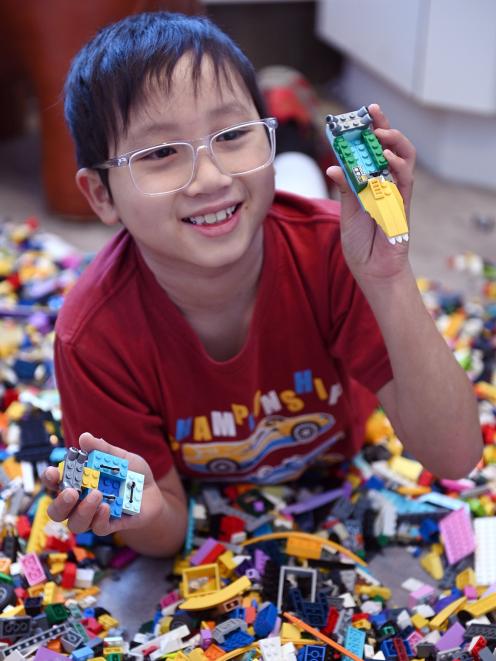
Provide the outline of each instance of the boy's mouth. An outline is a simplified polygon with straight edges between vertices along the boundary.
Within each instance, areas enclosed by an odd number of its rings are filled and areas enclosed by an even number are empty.
[[[236,204],[220,210],[214,213],[210,213],[205,215],[188,217],[181,219],[185,222],[196,225],[218,225],[229,220],[232,216],[239,208],[241,204]]]

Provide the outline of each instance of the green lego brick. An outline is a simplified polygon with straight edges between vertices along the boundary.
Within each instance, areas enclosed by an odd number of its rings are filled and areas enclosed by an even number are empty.
[[[345,138],[343,136],[339,136],[334,140],[333,147],[341,160],[345,169],[354,188],[357,193],[361,191],[367,184],[358,181],[353,170],[354,168],[358,167],[358,163],[353,153],[352,149]]]
[[[69,610],[62,604],[49,604],[45,606],[44,611],[50,624],[59,624],[63,622],[68,619],[69,615]]]
[[[384,155],[381,143],[379,141],[375,135],[372,130],[367,128],[362,133],[362,137],[364,142],[367,147],[372,159],[378,170],[382,170],[388,167],[388,163]]]

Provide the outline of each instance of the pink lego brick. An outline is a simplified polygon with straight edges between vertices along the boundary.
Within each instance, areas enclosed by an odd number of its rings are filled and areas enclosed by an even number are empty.
[[[406,639],[414,653],[416,653],[416,648],[418,643],[423,640],[424,636],[423,633],[422,635],[419,631],[414,630],[414,631],[410,633]]]
[[[478,599],[478,594],[477,589],[473,586],[468,585],[470,586],[465,586],[464,591],[465,596],[470,600],[474,600]]]
[[[431,585],[424,584],[419,588],[409,594],[408,601],[408,607],[411,608],[420,603],[431,603],[436,599],[437,593],[435,589]]]
[[[475,536],[472,527],[470,517],[465,508],[461,508],[450,513],[439,522],[440,535],[444,546],[447,559],[449,564],[453,564],[464,558],[474,552],[476,543]]]
[[[182,599],[178,591],[176,590],[165,594],[160,601],[160,608],[164,608],[170,605],[178,602]]]
[[[29,553],[20,559],[20,563],[24,574],[29,585],[33,586],[47,580],[46,574],[38,557],[35,553]]]

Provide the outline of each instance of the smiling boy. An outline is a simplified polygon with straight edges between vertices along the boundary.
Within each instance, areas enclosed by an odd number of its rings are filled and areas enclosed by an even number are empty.
[[[55,355],[66,440],[88,451],[97,448],[129,459],[131,468],[146,475],[141,515],[109,521],[109,511],[96,490],[78,504],[76,490],[66,488],[53,502],[49,513],[56,521],[69,517],[69,526],[76,532],[91,528],[99,535],[120,530],[126,542],[140,552],[156,555],[171,554],[181,546],[186,526],[186,500],[180,476],[262,482],[294,478],[326,451],[350,455],[359,448],[363,387],[376,394],[406,448],[436,474],[463,476],[479,460],[481,444],[476,405],[469,383],[424,308],[408,260],[407,244],[393,246],[358,205],[338,167],[327,173],[340,188],[343,205],[274,193],[275,120],[266,117],[252,66],[230,39],[206,19],[159,12],[130,17],[101,31],[75,59],[66,86],[66,112],[81,165],[76,182],[103,223],[123,227],[94,260],[67,299],[57,323]],[[408,211],[415,153],[407,138],[392,128],[378,106],[368,107]],[[58,480],[57,470],[48,468],[44,482],[53,487]]]

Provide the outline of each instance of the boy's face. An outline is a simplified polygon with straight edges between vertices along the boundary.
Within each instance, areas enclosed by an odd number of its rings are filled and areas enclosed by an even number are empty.
[[[204,148],[199,150],[195,177],[186,188],[170,194],[152,197],[142,194],[133,184],[128,167],[112,168],[109,172],[109,181],[113,199],[97,211],[104,223],[111,224],[121,222],[133,236],[150,265],[179,268],[210,268],[224,267],[236,262],[251,250],[259,249],[259,242],[254,240],[261,231],[261,225],[274,195],[274,173],[272,165],[252,173],[234,177],[221,173]],[[233,75],[231,88],[222,81],[218,86],[209,60],[204,60],[198,89],[196,95],[191,80],[189,58],[183,57],[176,67],[169,95],[155,85],[147,94],[139,108],[131,115],[128,132],[120,138],[112,157],[136,149],[150,147],[164,142],[199,139],[209,134],[237,124],[259,118],[251,97]],[[212,224],[203,223],[201,217],[228,209],[230,214],[234,206],[235,210],[231,216],[223,219],[224,214],[218,214],[219,221]],[[189,221],[193,216],[198,224]]]

